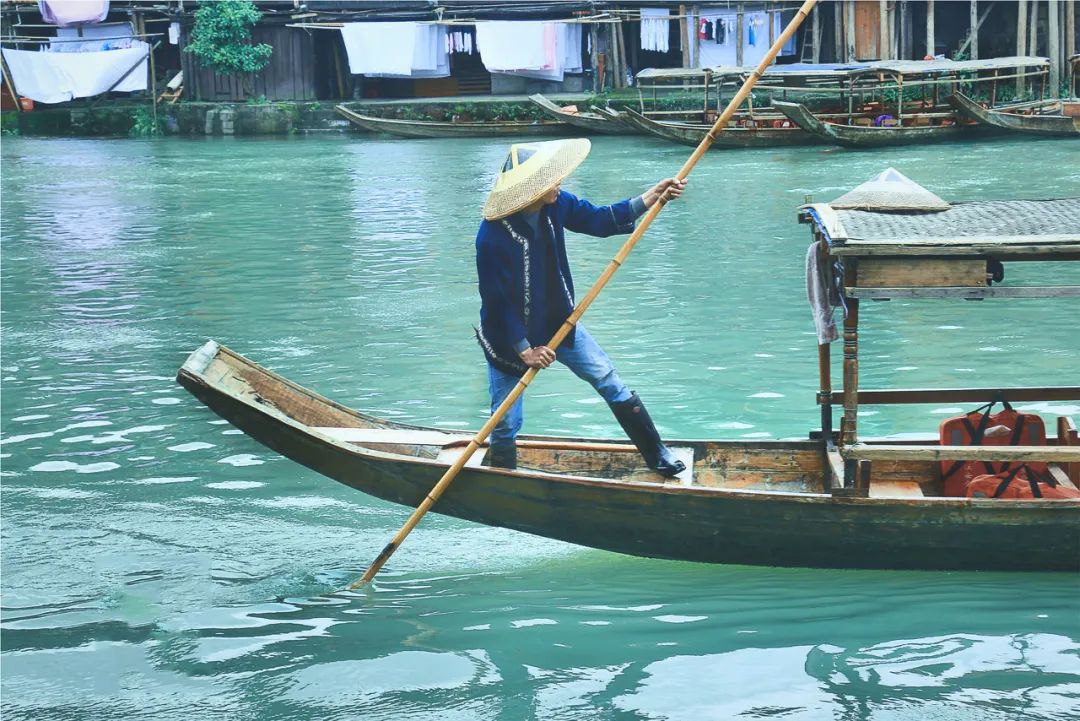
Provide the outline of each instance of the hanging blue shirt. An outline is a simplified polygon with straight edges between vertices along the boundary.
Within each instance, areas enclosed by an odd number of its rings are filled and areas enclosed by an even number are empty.
[[[480,326],[475,334],[488,360],[502,370],[521,377],[528,367],[521,361],[518,353],[530,347],[546,344],[570,314],[575,306],[574,287],[565,248],[565,230],[601,237],[633,231],[635,218],[645,210],[641,197],[607,206],[595,206],[563,190],[554,204],[543,206],[536,218],[535,226],[521,213],[499,220],[482,222],[476,238],[476,258],[481,300]],[[569,346],[574,342],[572,333],[563,343]]]

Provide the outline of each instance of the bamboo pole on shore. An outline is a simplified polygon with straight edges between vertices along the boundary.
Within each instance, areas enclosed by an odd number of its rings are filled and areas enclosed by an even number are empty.
[[[384,548],[361,577],[348,586],[348,590],[354,590],[373,578],[424,516],[450,485],[468,461],[526,389],[538,372],[536,368],[530,368],[519,381],[511,392],[469,443],[465,450],[440,479],[394,537]],[[779,52],[793,35],[816,4],[818,0],[805,0],[785,30],[773,44],[676,175],[677,179],[685,179],[708,150],[715,139],[738,109]],[[554,352],[574,327],[619,268],[666,204],[666,197],[662,196],[643,216],[640,223],[609,263],[596,282],[547,344]]]

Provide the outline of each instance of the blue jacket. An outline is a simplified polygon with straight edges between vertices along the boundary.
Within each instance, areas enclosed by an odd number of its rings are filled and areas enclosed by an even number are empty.
[[[563,190],[554,204],[543,206],[539,218],[539,233],[535,234],[529,224],[518,214],[499,220],[482,222],[476,238],[476,257],[481,305],[480,327],[476,331],[477,338],[488,360],[505,372],[520,376],[528,370],[520,359],[517,349],[546,344],[575,307],[574,286],[565,250],[565,230],[601,237],[632,231],[637,214],[630,199],[607,206],[595,206]],[[572,343],[572,335],[563,343]]]

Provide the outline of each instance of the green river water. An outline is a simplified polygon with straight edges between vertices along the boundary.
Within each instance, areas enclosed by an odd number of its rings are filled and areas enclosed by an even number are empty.
[[[360,573],[407,517],[408,510],[361,495],[273,454],[214,416],[172,380],[184,357],[210,337],[339,402],[399,420],[459,429],[480,427],[487,409],[485,366],[471,333],[478,313],[473,244],[480,206],[506,150],[500,140],[409,141],[352,137],[266,139],[70,140],[5,138],[2,147],[2,712],[5,719],[387,719],[620,719],[951,720],[1074,719],[1080,716],[1080,581],[1072,574],[864,572],[710,566],[624,557],[430,514],[364,594],[331,594]],[[799,438],[817,426],[815,341],[802,283],[808,231],[794,214],[806,194],[827,201],[891,165],[949,200],[1080,196],[1080,141],[996,141],[862,152],[817,148],[711,153],[697,166],[685,198],[667,208],[585,319],[668,437]],[[1080,380],[1080,300],[865,304],[861,339],[863,387],[1067,384]],[[632,195],[681,166],[690,149],[639,138],[596,138],[592,155],[564,187],[601,203]],[[526,432],[614,436],[618,426],[589,388],[560,368],[541,374],[528,393]],[[940,420],[963,409],[944,405],[864,410],[859,429],[869,434],[934,433]],[[588,288],[622,240],[573,237],[569,244],[578,288]],[[1078,269],[1036,263],[1010,271],[1010,282],[1080,283]],[[1045,415],[1080,414],[1077,404],[1031,404]]]

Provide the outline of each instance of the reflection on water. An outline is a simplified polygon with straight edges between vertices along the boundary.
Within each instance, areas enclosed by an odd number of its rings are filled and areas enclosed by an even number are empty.
[[[506,150],[500,141],[416,142],[351,138],[113,142],[6,138],[3,145],[0,465],[4,718],[513,719],[1075,719],[1080,673],[1080,614],[1076,578],[1064,575],[886,573],[709,567],[626,558],[432,515],[363,594],[332,593],[357,575],[404,520],[405,511],[333,484],[240,435],[184,393],[171,379],[188,352],[212,337],[337,400],[398,419],[457,428],[479,427],[487,406],[482,360],[470,332],[478,311],[472,243],[482,198]],[[816,351],[801,284],[806,232],[793,219],[806,194],[827,200],[891,164],[948,199],[1080,195],[1080,143],[999,142],[861,153],[823,149],[710,154],[696,169],[686,198],[670,205],[590,311],[589,325],[671,436],[745,438],[802,436],[815,425]],[[864,315],[865,386],[1066,384],[1077,375],[1076,299],[1060,302],[871,304]],[[603,202],[639,191],[682,164],[687,149],[641,139],[602,138],[567,188]],[[605,406],[571,374],[556,370],[540,377],[529,392],[529,432],[613,435],[618,431]],[[930,432],[959,406],[867,409],[860,422],[872,433]],[[574,237],[569,248],[580,287],[597,276],[621,241]],[[1062,284],[1080,281],[1076,269],[1038,264],[1015,271],[1017,282],[1051,274]],[[1037,193],[1025,159],[1052,147],[1059,162],[1042,167]],[[1030,405],[1047,416],[1079,413],[1075,402]]]

